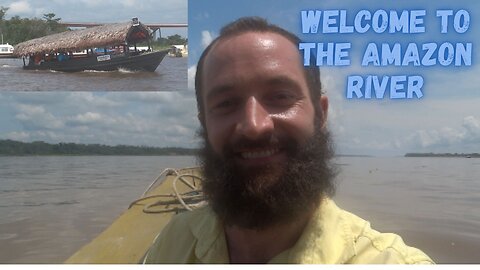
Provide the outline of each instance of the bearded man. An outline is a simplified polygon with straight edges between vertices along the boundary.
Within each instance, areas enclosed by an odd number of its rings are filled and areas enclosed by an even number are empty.
[[[199,133],[205,142],[199,157],[202,165],[204,178],[203,187],[209,206],[175,216],[157,238],[145,258],[146,263],[433,263],[431,259],[420,250],[407,246],[398,235],[383,234],[371,229],[368,222],[337,207],[331,199],[335,190],[334,180],[336,169],[331,161],[333,149],[326,126],[328,99],[322,94],[318,67],[304,67],[298,48],[298,37],[258,17],[245,17],[225,26],[218,37],[204,51],[198,63],[195,84],[201,129]]]

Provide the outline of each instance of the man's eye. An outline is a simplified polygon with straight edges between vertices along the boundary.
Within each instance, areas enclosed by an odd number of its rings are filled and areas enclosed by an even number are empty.
[[[233,102],[231,100],[227,100],[222,102],[221,102],[214,107],[219,108],[227,108],[231,106],[233,106]]]
[[[281,93],[282,94],[277,94],[273,97],[278,100],[293,99],[294,97],[294,96],[289,94]]]
[[[216,103],[211,109],[210,111],[214,113],[222,114],[227,113],[234,110],[238,103],[236,99],[226,99]]]
[[[291,105],[297,101],[298,100],[297,96],[288,92],[280,92],[271,95],[267,98],[267,102],[272,105],[279,106],[287,106]]]

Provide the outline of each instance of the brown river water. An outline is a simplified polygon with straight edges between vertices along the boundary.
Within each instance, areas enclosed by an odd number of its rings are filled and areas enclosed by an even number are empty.
[[[187,90],[187,58],[177,58],[166,56],[160,64],[155,72],[134,72],[126,70],[122,70],[109,72],[89,71],[71,73],[67,73],[44,70],[22,70],[23,63],[21,59],[0,59],[0,91],[180,91]]]
[[[195,157],[69,156],[70,157],[50,156],[46,157],[0,157],[0,263],[60,263],[106,228],[120,214],[128,207],[129,203],[139,197],[152,180],[166,167],[183,167],[195,164]],[[479,263],[480,237],[480,159],[452,158],[390,158],[340,157],[335,160],[341,170],[338,180],[338,190],[335,199],[338,205],[370,221],[373,228],[383,232],[395,232],[402,236],[407,244],[420,248],[438,263]]]

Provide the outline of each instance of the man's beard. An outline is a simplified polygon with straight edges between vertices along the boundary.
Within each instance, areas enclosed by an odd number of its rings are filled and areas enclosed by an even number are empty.
[[[207,134],[203,128],[199,130],[199,134],[203,139],[204,146],[200,151],[198,157],[200,163],[203,167],[203,189],[209,203],[220,219],[228,225],[235,225],[243,228],[254,229],[263,229],[273,225],[295,221],[298,217],[314,210],[319,204],[322,196],[332,196],[335,191],[334,179],[337,170],[331,161],[333,154],[333,146],[330,140],[330,133],[325,129],[320,128],[317,119],[314,135],[302,146],[292,139],[287,139],[280,141],[280,145],[286,153],[287,159],[285,164],[271,164],[257,168],[245,168],[236,164],[231,149],[227,146],[222,156],[216,154],[208,142]],[[242,141],[242,146],[251,145],[257,147],[262,144],[268,148],[270,139],[260,142]]]

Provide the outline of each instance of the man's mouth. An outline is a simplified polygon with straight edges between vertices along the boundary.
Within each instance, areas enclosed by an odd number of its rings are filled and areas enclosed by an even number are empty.
[[[277,147],[273,148],[265,149],[252,150],[242,151],[240,154],[240,156],[244,159],[250,159],[267,158],[272,156],[278,153],[279,152],[279,148]]]

